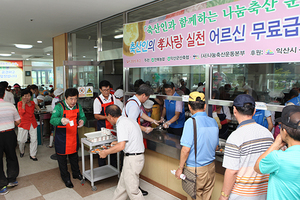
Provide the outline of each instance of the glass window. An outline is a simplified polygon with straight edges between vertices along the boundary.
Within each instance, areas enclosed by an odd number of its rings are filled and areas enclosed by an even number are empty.
[[[134,84],[137,80],[141,79],[145,82],[151,85],[155,92],[156,93],[162,93],[161,89],[164,82],[173,82],[177,90],[178,89],[183,89],[183,85],[191,91],[196,90],[200,81],[204,82],[205,76],[205,66],[201,65],[196,66],[165,66],[159,67],[137,68],[129,68],[129,91],[135,91]],[[184,80],[184,82],[181,81]]]
[[[70,87],[74,87],[76,88],[82,86],[87,86],[87,85],[95,87],[93,88],[98,88],[97,77],[97,66],[72,66],[72,70],[69,70],[69,85]]]
[[[71,33],[70,38],[72,45],[72,55],[74,62],[75,60],[86,61],[96,61],[97,59],[97,24],[93,24],[93,25]]]
[[[52,69],[50,70],[33,70],[32,73],[32,84],[41,85],[43,84],[47,86],[52,85],[53,85],[53,71]]]
[[[206,0],[184,0],[186,1],[178,0],[163,0],[165,1],[160,1],[151,5],[146,6],[128,13],[128,23],[147,20],[148,19],[154,18],[171,13],[175,12],[188,7],[205,1]],[[227,3],[233,2],[235,0],[215,0],[207,2],[207,7],[211,7]]]
[[[213,90],[217,91],[216,99],[232,100],[239,94],[245,93],[251,95],[258,101],[274,104],[283,104],[292,97],[288,96],[290,91],[293,87],[300,88],[299,78],[300,80],[300,72],[299,67],[300,63],[272,63],[270,64],[246,64],[224,65],[217,65],[213,66]]]
[[[119,16],[113,18],[102,22],[101,25],[102,46],[102,51],[110,50],[113,49],[122,48],[123,42],[123,19],[123,15],[119,15]]]
[[[36,71],[32,71],[32,83],[34,84],[38,84],[37,79],[38,81],[37,76],[37,72]]]

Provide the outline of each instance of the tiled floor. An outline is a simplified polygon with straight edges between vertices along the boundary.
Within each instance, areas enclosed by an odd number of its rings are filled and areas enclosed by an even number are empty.
[[[52,148],[50,149],[46,147],[47,141],[45,141],[44,145],[39,145],[37,157],[39,160],[35,162],[29,159],[29,144],[26,144],[25,155],[22,159],[19,156],[19,152],[17,149],[17,155],[19,160],[20,172],[18,179],[19,185],[13,188],[11,188],[9,193],[3,196],[0,196],[0,200],[70,200],[84,199],[87,200],[108,200],[112,198],[115,189],[119,178],[116,176],[103,180],[94,183],[97,188],[97,191],[92,191],[90,183],[87,179],[83,186],[79,180],[70,179],[74,185],[73,189],[66,188],[60,177],[57,161],[50,159],[50,156],[56,151]],[[147,200],[176,200],[177,198],[166,192],[143,180],[140,180],[140,186],[150,193],[144,198]],[[86,168],[89,169],[89,160],[86,160]],[[6,164],[4,158],[4,166]],[[81,168],[81,160],[79,164]]]

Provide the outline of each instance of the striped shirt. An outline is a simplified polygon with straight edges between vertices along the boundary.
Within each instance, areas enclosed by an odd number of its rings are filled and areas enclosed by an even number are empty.
[[[15,126],[14,122],[20,120],[20,116],[19,116],[18,112],[15,107],[12,103],[6,102],[2,99],[0,99],[0,131],[4,131],[6,130],[13,129]]]
[[[240,125],[229,137],[226,142],[224,159],[223,162],[223,167],[233,170],[237,170],[238,171],[235,183],[231,193],[232,194],[229,199],[233,199],[232,197],[238,196],[238,199],[243,199],[244,196],[246,200],[247,199],[251,199],[252,196],[254,200],[255,199],[260,199],[258,196],[262,195],[263,199],[264,199],[267,193],[267,189],[269,176],[268,174],[259,174],[254,171],[254,166],[259,156],[266,151],[273,142],[273,137],[270,131],[264,127],[258,124],[252,119],[242,122]]]

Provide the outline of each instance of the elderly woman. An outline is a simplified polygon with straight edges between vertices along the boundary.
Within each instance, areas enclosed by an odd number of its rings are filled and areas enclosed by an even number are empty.
[[[27,141],[28,133],[29,131],[30,137],[30,157],[33,161],[37,161],[36,155],[37,151],[37,123],[34,114],[35,104],[34,102],[30,100],[32,95],[31,91],[29,90],[25,90],[21,92],[21,94],[22,100],[18,102],[17,106],[18,108],[19,114],[21,118],[21,122],[18,127],[18,136],[17,138],[19,143],[20,155],[21,159],[24,155],[25,142]]]

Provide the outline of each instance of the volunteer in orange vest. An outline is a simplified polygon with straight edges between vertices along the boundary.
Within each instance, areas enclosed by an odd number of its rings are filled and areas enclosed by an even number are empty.
[[[93,106],[94,114],[95,119],[97,119],[97,131],[101,131],[101,128],[113,129],[113,127],[109,121],[108,122],[107,117],[105,113],[106,107],[110,105],[115,104],[116,100],[114,95],[110,93],[111,91],[110,85],[111,86],[110,82],[106,80],[102,80],[99,84],[99,89],[101,93],[97,98],[95,98]],[[106,159],[103,159],[99,157],[98,162],[99,166],[102,166],[106,164]],[[116,165],[116,162],[112,162],[113,165]],[[112,158],[111,158],[112,161],[116,159]]]
[[[68,156],[71,166],[73,179],[77,179],[82,180],[82,175],[79,168],[78,161],[78,153],[79,145],[78,128],[82,127],[86,121],[86,118],[82,108],[77,102],[78,96],[79,94],[77,88],[70,88],[65,91],[65,100],[57,104],[54,109],[51,118],[50,123],[54,126],[56,126],[55,143],[55,148],[60,171],[62,179],[67,187],[72,188],[74,187],[70,179],[70,175],[68,171],[67,162],[67,158]]]

